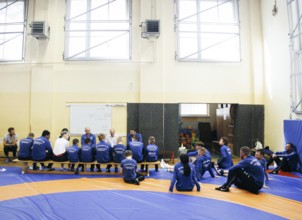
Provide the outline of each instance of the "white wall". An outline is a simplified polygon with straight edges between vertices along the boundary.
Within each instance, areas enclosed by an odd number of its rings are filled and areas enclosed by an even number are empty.
[[[274,4],[274,0],[261,0],[261,11],[263,27],[263,40],[264,52],[265,90],[264,94],[265,104],[265,145],[270,145],[275,150],[283,150],[284,143],[283,126],[283,120],[289,118],[290,112],[290,61],[288,27],[288,18],[286,1],[278,1],[279,12],[276,16],[272,16],[272,9]]]
[[[37,20],[47,20],[51,28],[50,40],[37,40],[28,36],[26,40],[26,56],[25,63],[1,65],[0,74],[0,101],[9,107],[0,109],[0,134],[5,133],[8,126],[14,126],[20,136],[25,136],[30,129],[39,134],[44,129],[49,129],[55,134],[59,133],[62,127],[68,127],[68,110],[64,105],[69,102],[95,102],[99,103],[108,102],[154,102],[179,103],[184,102],[258,104],[266,104],[266,126],[265,130],[266,144],[271,145],[281,144],[282,139],[282,120],[288,116],[288,79],[289,69],[286,8],[276,17],[271,17],[272,0],[239,0],[240,6],[241,34],[241,46],[242,62],[236,63],[213,63],[175,62],[174,4],[174,0],[155,0],[154,10],[152,14],[151,0],[133,0],[133,30],[132,34],[133,60],[128,62],[66,62],[61,59],[64,51],[64,31],[65,1],[61,0],[30,0],[28,21]],[[161,36],[153,42],[140,38],[140,32],[139,23],[150,17],[161,19]],[[263,44],[265,48],[265,57],[263,60]],[[280,8],[285,4],[280,1]],[[286,90],[281,92],[280,86]],[[263,66],[265,60],[265,75]],[[18,97],[18,102],[12,102]],[[122,134],[127,131],[117,131]],[[262,30],[262,21],[264,25]]]

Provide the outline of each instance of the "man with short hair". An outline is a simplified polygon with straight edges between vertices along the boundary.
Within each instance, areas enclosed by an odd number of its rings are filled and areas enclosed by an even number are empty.
[[[131,130],[130,128],[130,132],[127,137],[127,146],[129,146],[129,143],[133,141],[136,135],[138,138],[137,140],[140,142],[142,142],[142,135],[139,133],[138,132],[136,128],[132,128]]]
[[[96,146],[95,148],[96,150],[96,159],[98,163],[107,163],[111,161],[112,159],[112,149],[109,143],[105,142],[105,135],[103,134],[99,134],[98,136],[99,142]],[[98,164],[96,165],[97,169],[97,172],[102,172],[100,164]],[[106,170],[106,172],[110,173],[110,171],[111,165],[107,165]]]
[[[86,127],[85,130],[85,135],[84,133],[81,137],[81,145],[83,146],[85,143],[85,139],[88,138],[90,139],[90,143],[91,147],[95,147],[96,143],[96,137],[95,135],[91,133],[91,131],[89,127]]]
[[[34,140],[34,141],[32,149],[32,159],[35,161],[46,161],[51,159],[53,154],[52,148],[49,140],[50,138],[50,133],[48,130],[44,130],[42,133],[41,137],[38,138]],[[48,164],[47,168],[49,171],[54,170],[52,167],[51,169],[52,163]],[[37,170],[37,168],[36,163],[33,163],[33,170]],[[41,165],[44,169],[45,168],[44,163],[41,163]]]
[[[251,156],[251,151],[249,147],[241,147],[240,152],[240,158],[242,159],[239,163],[235,165],[230,168],[228,173],[227,182],[221,186],[214,189],[225,192],[229,192],[229,189],[233,183],[238,188],[247,190],[253,193],[258,194],[259,190],[263,187],[264,181],[264,170],[260,163],[255,157]]]
[[[118,136],[115,132],[115,129],[110,129],[109,133],[111,133],[106,136],[106,142],[112,147],[117,144],[117,140]]]
[[[281,170],[287,172],[291,172],[296,170],[297,165],[298,161],[298,157],[297,153],[294,149],[294,145],[291,143],[287,143],[285,149],[285,151],[277,152],[274,154],[272,156],[274,160],[277,164],[277,168],[276,168],[269,174],[278,174],[279,170]]]
[[[13,154],[13,158],[16,158],[16,154],[18,146],[17,147],[18,136],[15,132],[14,128],[13,127],[9,127],[11,128],[8,128],[8,132],[4,137],[3,141],[4,151],[6,158],[5,162],[7,163],[11,161],[9,157],[9,152],[12,152]]]
[[[24,138],[20,140],[20,145],[18,155],[18,160],[30,160],[32,159],[31,155],[33,143],[34,133],[30,132],[27,138]]]
[[[53,161],[62,162],[69,161],[68,160],[68,152],[69,142],[70,134],[67,132],[69,131],[64,131],[61,133],[61,137],[57,138],[54,145],[53,154]],[[64,171],[65,171],[64,164],[62,163],[61,166],[61,170]]]

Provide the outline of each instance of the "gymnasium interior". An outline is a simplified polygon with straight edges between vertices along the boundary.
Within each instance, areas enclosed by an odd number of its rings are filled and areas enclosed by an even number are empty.
[[[0,173],[0,219],[6,220],[21,219],[113,219],[174,219],[302,219],[302,62],[302,2],[298,0],[0,0],[0,168],[6,170]],[[159,158],[171,165],[178,163],[178,148],[182,146],[193,151],[196,141],[203,141],[214,162],[219,158],[219,137],[228,137],[234,164],[240,162],[240,148],[245,145],[253,149],[258,141],[274,152],[283,151],[287,142],[295,144],[299,159],[296,172],[281,172],[277,175],[268,174],[270,179],[257,195],[233,186],[227,194],[214,189],[227,181],[225,175],[213,179],[207,172],[199,181],[202,190],[189,192],[168,191],[173,173],[161,168],[156,172],[154,166],[150,164],[150,173],[140,185],[125,184],[120,173],[75,173],[58,171],[60,164],[55,164],[56,171],[22,172],[22,161],[6,163],[3,148],[3,141],[9,127],[13,127],[19,139],[25,138],[32,131],[37,139],[45,129],[51,132],[50,142],[52,146],[61,133],[62,128],[68,128],[71,134],[70,145],[73,139],[81,137],[86,127],[90,127],[93,134],[108,133],[113,127],[126,145],[129,130],[135,128],[142,134],[142,142],[147,145],[149,136],[154,136],[159,150]],[[275,168],[276,164],[271,164],[268,171]]]

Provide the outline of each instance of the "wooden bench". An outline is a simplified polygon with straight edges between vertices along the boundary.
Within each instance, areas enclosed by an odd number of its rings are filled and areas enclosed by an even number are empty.
[[[103,172],[93,172],[87,171],[87,166],[93,165],[97,165],[104,166],[111,165],[115,167],[116,165],[119,169],[120,163],[111,162],[107,163],[98,163],[97,161],[91,162],[77,162],[75,163],[67,161],[65,162],[59,162],[50,160],[48,161],[40,161],[24,160],[20,160],[16,159],[12,161],[15,162],[21,162],[22,164],[22,174],[36,173],[59,174],[73,174],[76,172],[72,171],[61,171],[55,170],[51,171],[37,170],[30,170],[29,168],[29,164],[36,163],[42,163],[65,164],[69,166],[73,164],[75,165],[75,167],[80,164],[84,164],[84,171],[78,173],[83,174],[93,175],[108,174],[113,174],[117,175],[122,173],[110,172],[111,173]],[[150,165],[159,165],[160,163],[159,161],[153,162],[147,162],[143,161],[145,162],[138,163],[138,168],[140,165],[144,165],[147,167],[145,168],[146,172],[139,172],[140,174],[148,176],[150,175],[149,168]]]

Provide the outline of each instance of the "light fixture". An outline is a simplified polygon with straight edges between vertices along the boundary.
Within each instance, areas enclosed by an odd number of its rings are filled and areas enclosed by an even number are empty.
[[[272,10],[272,15],[275,16],[279,13],[278,12],[277,1],[275,0],[275,3]]]

